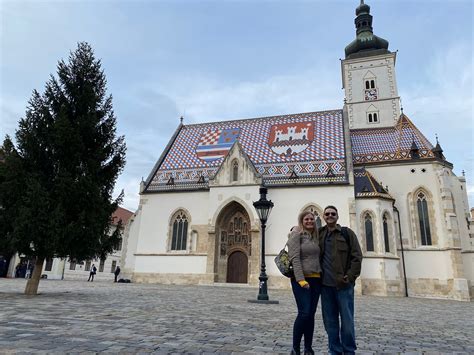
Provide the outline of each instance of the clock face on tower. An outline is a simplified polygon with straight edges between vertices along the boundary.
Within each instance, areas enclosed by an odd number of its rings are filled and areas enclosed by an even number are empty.
[[[365,92],[365,100],[367,101],[376,100],[377,98],[377,89],[366,89]]]

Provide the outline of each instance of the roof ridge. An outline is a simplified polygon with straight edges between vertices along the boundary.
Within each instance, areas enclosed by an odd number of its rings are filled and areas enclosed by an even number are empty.
[[[323,113],[342,112],[344,109],[331,109],[333,110],[314,111],[295,113],[280,115],[267,116],[257,117],[246,118],[234,119],[222,121],[212,121],[208,122],[196,123],[184,125],[184,127],[193,127],[206,125],[213,124],[224,124],[234,122],[238,122],[242,121],[249,122],[253,120],[271,119],[297,116],[300,115],[319,114]]]
[[[370,183],[371,184],[374,191],[374,192],[378,192],[378,191],[374,183],[375,178],[374,178],[370,172],[364,169],[365,171],[366,176],[367,176]],[[378,181],[377,182],[378,184]]]
[[[402,131],[403,125],[404,123],[408,125],[413,130],[415,134],[419,139],[423,141],[424,139],[423,145],[429,148],[429,146],[433,146],[433,145],[423,134],[417,127],[409,117],[403,113],[400,117],[398,122],[396,123],[399,124],[400,122],[400,132]]]

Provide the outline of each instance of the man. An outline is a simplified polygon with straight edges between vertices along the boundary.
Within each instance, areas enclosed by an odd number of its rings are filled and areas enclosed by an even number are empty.
[[[117,282],[117,279],[121,271],[120,266],[117,266],[114,273],[115,277],[114,283],[115,282]]]
[[[327,206],[324,210],[323,215],[326,225],[320,229],[321,266],[323,271],[321,300],[323,320],[328,337],[328,345],[330,354],[354,354],[356,349],[354,322],[354,286],[356,278],[360,275],[362,258],[361,250],[355,233],[351,229],[338,225],[338,212],[335,206]]]
[[[94,277],[97,271],[97,269],[93,263],[90,270],[89,279],[86,281],[90,281],[92,282],[94,281]]]

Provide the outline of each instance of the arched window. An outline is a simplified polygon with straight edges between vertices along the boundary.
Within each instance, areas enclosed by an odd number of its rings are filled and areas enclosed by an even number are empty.
[[[236,160],[234,160],[232,166],[232,181],[238,181],[238,161]]]
[[[373,105],[370,105],[367,110],[366,115],[367,113],[367,122],[370,123],[378,123],[379,121],[379,111],[377,107]]]
[[[371,88],[375,88],[375,80],[371,80],[370,82],[370,86]]]
[[[429,214],[427,201],[426,196],[423,192],[419,192],[417,196],[417,202],[418,218],[420,230],[421,238],[421,245],[432,245],[431,231],[430,229]]]
[[[172,222],[172,233],[171,250],[186,250],[187,245],[188,223],[188,219],[186,215],[183,211],[179,211],[176,215]]]
[[[365,222],[365,227],[366,247],[366,251],[374,251],[374,244],[373,229],[373,225],[372,218],[369,213],[367,213],[364,218]]]
[[[369,80],[366,80],[365,83],[366,89],[370,89],[370,84]]]
[[[388,223],[388,217],[386,213],[385,213],[383,217],[383,231],[385,248],[385,252],[390,252],[389,238]]]

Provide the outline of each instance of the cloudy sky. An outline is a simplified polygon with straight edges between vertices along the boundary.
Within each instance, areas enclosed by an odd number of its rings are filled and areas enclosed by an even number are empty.
[[[146,178],[179,123],[179,117],[184,114],[185,124],[342,108],[344,95],[341,86],[340,60],[344,55],[344,47],[355,38],[354,12],[359,0],[288,0],[260,1],[254,0],[120,1],[78,0],[46,1],[0,0],[0,138],[14,134],[19,119],[23,116],[33,88],[42,92],[49,75],[56,72],[57,61],[68,56],[81,40],[89,42],[102,62],[108,81],[108,91],[113,95],[119,133],[125,135],[127,144],[127,167],[117,182],[117,191],[125,189],[124,207],[135,210],[138,205],[138,188],[142,177]],[[406,1],[368,0],[374,20],[374,33],[390,41],[389,50],[398,50],[396,66],[399,91],[405,112],[433,143],[437,133],[446,156],[454,165],[455,174],[466,172],[471,206],[474,206],[473,115],[473,2],[469,0],[414,0]]]

